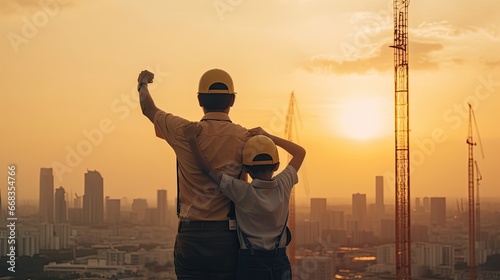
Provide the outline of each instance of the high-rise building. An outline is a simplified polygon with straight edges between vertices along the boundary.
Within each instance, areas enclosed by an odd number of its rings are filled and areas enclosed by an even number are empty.
[[[119,199],[111,199],[108,197],[106,197],[106,215],[107,219],[106,220],[108,225],[118,225],[120,221],[121,215],[121,200]]]
[[[162,189],[158,189],[160,190],[157,190],[157,205],[158,225],[161,226],[166,226],[167,224],[167,196],[167,190]]]
[[[380,238],[382,242],[387,243],[394,243],[395,241],[395,220],[393,219],[382,219],[380,223],[381,223],[381,231]]]
[[[332,229],[336,230],[345,229],[344,212],[342,211],[330,211],[329,214],[330,220],[330,224],[329,222],[331,229]]]
[[[137,220],[138,221],[140,222],[144,222],[146,218],[146,211],[148,208],[148,204],[146,199],[140,198],[138,199],[133,199],[132,206],[132,212],[136,214]]]
[[[421,212],[423,211],[423,207],[421,206],[421,202],[420,197],[416,197],[418,198],[415,198],[415,204],[414,208],[416,212]]]
[[[65,192],[64,188],[61,186],[55,190],[55,223],[66,223],[67,221],[67,207],[65,197]]]
[[[156,208],[147,208],[145,214],[145,221],[147,225],[151,225],[154,226],[158,225],[158,209]]]
[[[54,223],[54,183],[53,172],[52,168],[41,168],[40,173],[39,203],[39,217],[41,223]]]
[[[84,176],[84,185],[83,208],[83,218],[84,224],[93,225],[99,225],[103,224],[104,212],[104,201],[103,182],[103,178],[99,172],[94,170],[95,171],[87,171]]]
[[[379,218],[383,216],[385,212],[384,199],[384,177],[382,176],[376,176],[375,179],[375,189],[376,187],[375,194],[375,209],[377,217]]]
[[[443,226],[446,225],[446,198],[444,197],[431,197],[430,200],[430,221],[431,225]]]
[[[423,200],[423,207],[425,212],[429,212],[430,210],[430,201],[429,197],[424,197]]]
[[[330,229],[327,208],[327,199],[325,198],[311,198],[310,203],[310,220],[313,224],[315,222],[319,223],[319,228],[320,234],[323,230],[327,230]]]
[[[364,221],[367,214],[366,194],[355,193],[357,194],[352,194],[352,212],[353,220],[362,222]]]
[[[68,208],[68,222],[73,225],[79,225],[83,224],[83,208]]]

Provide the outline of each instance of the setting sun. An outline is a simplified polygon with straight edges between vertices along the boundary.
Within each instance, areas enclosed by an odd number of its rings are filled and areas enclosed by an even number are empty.
[[[388,135],[392,131],[390,128],[390,116],[392,112],[390,109],[388,101],[380,99],[368,98],[370,99],[362,99],[350,100],[340,104],[335,121],[335,126],[339,133],[350,139],[359,140],[366,140],[378,138]]]

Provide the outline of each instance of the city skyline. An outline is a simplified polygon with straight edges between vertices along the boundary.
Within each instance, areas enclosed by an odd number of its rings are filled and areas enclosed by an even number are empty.
[[[148,5],[134,1],[111,2],[55,1],[10,1],[2,3],[0,22],[0,50],[7,55],[0,71],[6,94],[0,108],[3,119],[0,128],[4,133],[0,147],[0,165],[17,165],[19,186],[17,197],[20,201],[37,201],[38,171],[41,167],[54,169],[54,187],[62,186],[67,192],[83,195],[84,187],[81,177],[85,170],[99,170],[106,179],[106,195],[113,197],[140,197],[143,192],[154,200],[154,190],[163,189],[175,194],[175,155],[165,142],[155,137],[152,125],[140,112],[136,88],[137,75],[145,68],[157,74],[150,90],[158,107],[191,120],[199,120],[203,114],[196,101],[196,90],[200,75],[210,68],[222,68],[232,75],[238,95],[230,114],[233,121],[249,128],[259,126],[280,136],[284,135],[286,106],[291,91],[295,93],[301,121],[297,121],[295,141],[304,146],[308,152],[295,192],[298,203],[308,203],[309,198],[321,196],[347,198],[353,193],[371,193],[374,175],[384,176],[385,200],[393,200],[394,148],[394,97],[391,41],[393,33],[391,1],[251,1],[233,1],[224,9],[211,3],[153,2]],[[410,5],[410,140],[412,197],[467,196],[467,103],[473,105],[485,155],[482,159],[479,145],[474,150],[482,176],[481,197],[496,197],[499,184],[500,133],[496,123],[497,110],[500,106],[499,35],[500,19],[495,15],[500,3],[488,1],[434,1],[426,0]],[[0,180],[5,180],[7,172],[0,172]],[[199,44],[215,41],[221,44]],[[36,126],[27,126],[33,120]]]

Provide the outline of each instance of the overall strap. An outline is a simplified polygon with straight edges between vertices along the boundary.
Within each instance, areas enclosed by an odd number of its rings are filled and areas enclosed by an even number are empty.
[[[288,213],[283,227],[280,233],[275,242],[275,246],[274,251],[276,255],[278,253],[279,245],[281,241],[283,234],[287,226],[288,217]],[[254,248],[253,248],[251,243],[248,238],[248,237],[244,232],[240,230],[244,243],[248,250],[250,250],[252,256],[254,253]]]
[[[177,211],[177,216],[179,219],[180,211],[180,199],[179,182],[179,163],[177,159],[176,160],[176,174],[177,192],[177,201],[176,205]]]

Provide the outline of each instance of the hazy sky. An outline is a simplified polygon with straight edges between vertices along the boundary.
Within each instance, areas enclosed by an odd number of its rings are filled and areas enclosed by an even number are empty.
[[[290,93],[294,90],[297,103],[295,139],[309,151],[295,191],[299,200],[317,197],[350,197],[352,193],[366,193],[373,203],[375,175],[386,175],[386,200],[392,203],[394,190],[394,107],[393,54],[390,46],[393,39],[392,1],[273,0],[138,1],[126,0],[65,0],[17,1],[1,0],[0,5],[0,39],[2,100],[0,104],[1,120],[0,165],[4,170],[0,175],[2,197],[6,197],[7,165],[17,165],[17,194],[20,201],[38,198],[39,172],[41,167],[54,167],[55,188],[62,186],[69,192],[83,194],[83,180],[86,170],[98,170],[104,178],[104,193],[114,198],[153,198],[159,188],[167,189],[171,199],[175,196],[175,157],[170,147],[154,135],[153,125],[141,114],[135,88],[138,73],[145,68],[156,74],[155,82],[150,88],[158,108],[197,121],[203,115],[196,99],[198,79],[210,68],[222,68],[232,75],[237,93],[236,102],[230,113],[232,120],[247,127],[260,126],[280,136],[284,135],[285,119]],[[467,196],[467,156],[468,102],[474,107],[485,156],[481,157],[479,140],[474,152],[482,174],[481,192],[485,197],[497,196],[500,185],[500,130],[498,124],[500,105],[500,2],[492,0],[467,1],[463,0],[412,0],[409,9],[410,62],[411,186],[411,196]]]

